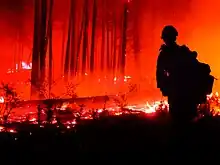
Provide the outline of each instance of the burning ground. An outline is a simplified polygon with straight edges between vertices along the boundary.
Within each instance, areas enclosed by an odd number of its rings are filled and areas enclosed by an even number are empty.
[[[4,103],[1,103],[2,108],[1,113],[2,116],[1,119],[2,124],[6,124],[12,125],[21,123],[39,125],[42,129],[47,125],[53,125],[58,128],[61,127],[67,129],[74,129],[77,124],[82,123],[87,121],[98,120],[104,118],[110,118],[116,116],[127,116],[131,115],[140,116],[147,118],[155,118],[159,115],[164,115],[166,119],[168,116],[169,106],[166,100],[162,101],[148,102],[141,104],[129,104],[127,101],[126,95],[122,94],[117,96],[110,96],[83,98],[76,98],[68,101],[68,99],[60,102],[53,100],[53,106],[51,106],[51,116],[48,120],[48,106],[46,102],[43,104],[35,103],[34,101],[24,104],[23,102],[23,106],[15,108],[10,112],[9,116],[6,122],[3,115],[5,113],[4,108]],[[220,107],[220,100],[219,95],[217,92],[208,96],[207,97],[207,104],[199,105],[198,108],[198,116],[197,120],[205,117],[218,116]],[[7,128],[2,126],[0,131],[11,131],[11,129],[7,130]]]
[[[6,123],[3,119],[0,129],[0,143],[2,147],[2,155],[8,162],[19,161],[24,162],[27,158],[30,160],[42,160],[51,162],[61,160],[62,162],[67,161],[78,161],[89,160],[95,163],[109,160],[114,161],[119,160],[129,161],[133,159],[137,161],[163,161],[174,162],[180,160],[195,160],[200,161],[204,159],[209,159],[219,155],[218,149],[220,136],[218,132],[220,128],[219,107],[220,99],[218,93],[214,93],[207,97],[207,104],[199,106],[199,117],[197,121],[189,126],[172,126],[169,119],[168,113],[169,107],[166,101],[145,102],[136,104],[130,103],[126,94],[120,94],[116,96],[112,96],[81,98],[75,98],[71,100],[56,104],[52,107],[53,113],[49,121],[47,117],[48,113],[48,105],[46,101],[40,107],[36,107],[40,102],[28,102],[19,108],[13,108]],[[40,117],[40,123],[38,120],[38,108],[41,110]],[[15,159],[8,159],[3,155],[9,155]],[[22,155],[26,156],[25,160]],[[5,103],[3,99],[1,103]]]

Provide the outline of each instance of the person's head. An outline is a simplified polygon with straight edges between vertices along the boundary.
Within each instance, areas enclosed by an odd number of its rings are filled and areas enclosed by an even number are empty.
[[[163,28],[161,37],[166,45],[171,45],[175,43],[176,41],[177,35],[178,37],[178,32],[175,27],[171,25],[168,25]]]

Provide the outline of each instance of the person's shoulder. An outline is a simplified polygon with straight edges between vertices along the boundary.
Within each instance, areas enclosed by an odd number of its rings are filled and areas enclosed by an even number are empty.
[[[167,46],[164,44],[162,44],[159,50],[159,54],[161,55],[165,53],[167,50]]]
[[[166,49],[167,46],[164,44],[162,44],[159,50],[162,51],[165,49]]]
[[[162,61],[166,58],[167,52],[167,47],[164,43],[163,46],[162,44],[159,50],[158,60],[161,61]]]

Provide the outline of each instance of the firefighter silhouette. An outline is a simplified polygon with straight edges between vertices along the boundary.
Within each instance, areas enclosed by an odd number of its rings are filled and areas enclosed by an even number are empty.
[[[169,112],[172,118],[178,121],[189,121],[196,117],[197,113],[197,105],[201,103],[206,101],[206,94],[210,93],[212,88],[213,82],[213,78],[209,75],[211,71],[209,65],[201,63],[197,60],[197,51],[191,51],[187,46],[183,45],[180,46],[176,43],[178,32],[174,26],[168,25],[163,28],[161,38],[164,42],[160,49],[160,52],[157,61],[157,70],[156,72],[157,86],[161,91],[163,95],[168,97],[169,108]]]

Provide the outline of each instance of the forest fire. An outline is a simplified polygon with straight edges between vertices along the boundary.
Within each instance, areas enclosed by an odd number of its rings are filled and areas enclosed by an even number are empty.
[[[11,13],[9,17],[19,21],[12,25],[8,21],[3,19],[2,24],[6,23],[4,29],[1,29],[0,33],[7,42],[0,44],[5,58],[4,63],[1,63],[2,79],[10,84],[15,86],[17,94],[21,97],[19,101],[26,100],[62,98],[76,98],[85,97],[117,95],[119,93],[131,96],[136,96],[136,101],[130,101],[122,100],[107,106],[100,105],[98,108],[84,107],[80,107],[82,112],[78,112],[66,123],[78,123],[74,119],[78,115],[83,119],[93,119],[95,113],[101,115],[107,111],[109,115],[121,115],[129,113],[136,113],[153,114],[160,110],[165,111],[169,111],[169,106],[167,102],[158,100],[160,97],[160,92],[155,86],[155,77],[156,59],[161,42],[159,35],[162,27],[171,22],[176,26],[182,35],[178,39],[199,52],[199,58],[209,62],[213,67],[213,74],[217,75],[219,70],[216,64],[216,60],[212,60],[204,58],[204,54],[210,54],[209,47],[213,49],[213,45],[204,46],[197,34],[207,28],[197,27],[197,23],[202,26],[205,20],[200,20],[200,12],[199,8],[207,5],[198,1],[199,5],[192,4],[197,2],[181,1],[172,2],[174,6],[169,6],[170,10],[165,9],[168,5],[164,1],[118,0],[90,0],[74,1],[70,0],[66,1],[56,0],[53,4],[51,0],[45,1],[41,0],[37,1],[32,0],[21,4],[22,9]],[[35,109],[34,114],[10,115],[8,121],[12,122],[14,120],[21,122],[28,121],[37,125],[38,116]],[[208,96],[208,106],[214,116],[220,114],[218,92]],[[190,12],[196,22],[185,20]],[[196,33],[191,34],[191,28],[184,26],[187,24],[192,25],[192,29],[199,29]],[[63,104],[58,111],[66,111],[68,104]],[[0,104],[4,105],[7,100],[5,97],[0,97]],[[192,5],[197,6],[198,11],[191,11],[190,6]],[[215,49],[210,53],[215,54],[220,50]],[[212,40],[212,38],[207,37],[203,39]],[[206,42],[209,43],[219,43],[217,42]],[[135,88],[130,89],[130,85]],[[42,116],[46,113],[42,111]],[[208,46],[207,50],[203,49]],[[11,46],[13,42],[14,47]],[[28,7],[23,9],[24,6]],[[206,12],[210,14],[214,13]]]
[[[220,84],[216,80],[211,92],[204,93],[196,88],[206,84],[205,78],[195,84],[192,78],[200,77],[199,73],[185,78],[180,74],[177,82],[185,86],[193,84],[193,88],[185,88],[172,82],[174,73],[167,74],[171,81],[166,81],[172,92],[161,89],[157,73],[160,53],[164,43],[169,46],[163,39],[162,30],[166,25],[172,25],[178,30],[177,45],[184,46],[197,53],[197,61],[210,65],[211,73],[217,80],[220,74],[219,56],[220,30],[220,0],[205,1],[197,0],[80,0],[0,0],[0,48],[1,52],[0,69],[0,141],[2,153],[2,159],[15,164],[19,161],[24,162],[29,158],[31,162],[36,161],[41,164],[43,160],[47,162],[57,162],[61,160],[72,162],[86,160],[86,159],[96,162],[117,162],[119,157],[125,162],[132,160],[139,161],[143,158],[139,155],[145,155],[142,162],[157,161],[179,162],[193,158],[197,161],[205,158],[209,161],[214,157],[218,158],[220,119],[220,93],[212,91],[220,91]],[[187,113],[187,101],[190,97],[180,100],[172,94],[183,95],[186,90],[204,95],[200,97],[205,104],[199,104],[192,123],[185,122],[184,117],[190,117]],[[190,71],[183,70],[182,74],[194,73],[189,66],[173,65],[174,71],[178,71],[186,68]],[[177,101],[179,106],[173,106],[176,115],[172,116],[171,107],[168,102],[167,96],[171,96],[169,100]],[[187,60],[177,60],[183,65],[185,61],[191,65]],[[174,87],[179,87],[181,92],[177,92]],[[171,53],[182,54],[178,51],[171,51]],[[161,73],[168,73],[164,68]],[[196,111],[196,107],[192,105],[192,109]],[[191,96],[201,96],[196,94]]]
[[[55,127],[69,130],[74,129],[77,124],[82,121],[89,120],[96,120],[105,117],[129,115],[143,115],[148,118],[154,116],[158,113],[158,114],[162,112],[166,115],[169,110],[169,106],[167,101],[157,101],[153,102],[147,102],[143,104],[131,105],[126,105],[120,108],[116,102],[115,106],[93,109],[85,107],[87,106],[78,105],[79,109],[72,109],[72,104],[67,102],[63,103],[61,107],[54,107],[53,114],[51,117],[50,121],[48,121],[48,109],[41,109],[40,120],[39,124],[39,112],[28,112],[28,109],[26,114],[22,114],[18,115],[10,114],[7,120],[7,124],[20,123],[27,123],[31,124],[38,125],[43,128],[49,124],[55,126]],[[220,98],[218,92],[212,94],[207,96],[207,104],[203,105],[200,105],[199,110],[200,117],[204,116],[204,114],[214,116],[220,115]],[[16,129],[12,128],[8,128],[4,126],[0,126],[0,132],[17,133]],[[1,123],[5,123],[2,117],[1,119]],[[184,100],[183,103],[184,105]]]
[[[169,108],[167,101],[156,101],[152,103],[148,102],[144,104],[132,105],[128,105],[123,107],[119,107],[116,105],[113,107],[102,108],[92,109],[84,107],[85,108],[75,109],[70,109],[72,108],[71,104],[67,103],[63,103],[63,104],[60,108],[56,108],[55,107],[56,111],[54,111],[54,118],[55,120],[57,114],[60,112],[68,115],[73,114],[72,118],[64,123],[69,124],[76,124],[76,122],[74,119],[78,116],[84,119],[93,119],[94,117],[94,112],[98,115],[103,114],[101,113],[107,112],[107,114],[111,116],[115,116],[132,113],[137,114],[137,113],[152,114],[158,112],[156,111],[161,111],[168,112]],[[215,116],[215,115],[219,115],[220,111],[220,99],[218,94],[217,92],[208,96],[207,97],[207,104],[210,108],[210,112]],[[21,122],[28,120],[29,122],[37,124],[37,111],[36,113],[32,112],[28,113],[25,115],[19,116],[21,117],[11,115],[10,122],[16,121]],[[42,115],[46,115],[46,109],[41,112]],[[55,124],[58,122],[54,121],[51,123]]]
[[[20,1],[15,5],[17,10],[10,11],[3,10],[1,13],[10,17],[10,19],[1,18],[1,29],[2,41],[0,45],[5,60],[1,64],[1,69],[2,79],[8,82],[16,84],[18,93],[21,92],[25,100],[29,100],[31,95],[31,68],[36,72],[45,72],[45,80],[49,82],[49,69],[52,74],[52,86],[51,92],[59,97],[67,80],[73,78],[76,83],[81,85],[76,92],[79,97],[109,94],[116,94],[121,88],[116,85],[124,75],[129,75],[136,84],[140,86],[140,90],[155,90],[150,92],[144,92],[150,97],[152,93],[160,97],[155,88],[155,69],[156,59],[161,42],[160,39],[160,31],[165,24],[171,23],[175,25],[181,34],[178,39],[182,43],[187,44],[191,48],[197,50],[199,54],[198,58],[211,64],[214,76],[219,74],[218,63],[213,58],[219,51],[214,43],[218,43],[219,34],[218,30],[214,30],[206,35],[207,27],[202,25],[209,24],[217,29],[216,20],[215,20],[219,6],[217,1],[213,2],[208,5],[197,0],[192,2],[187,0],[176,1],[172,1],[173,6],[169,6],[165,1],[157,1],[149,0],[145,1],[139,0],[92,0],[86,5],[86,0],[73,2],[70,0],[65,1],[57,0],[52,4],[48,3],[46,9],[42,10],[34,0],[29,1]],[[36,54],[35,50],[41,50],[40,57],[42,66],[39,69],[32,60]],[[201,21],[200,12],[204,10],[204,6],[207,7],[208,13]],[[40,22],[38,18],[33,18],[37,11],[40,18],[46,17],[45,22]],[[49,62],[50,52],[52,52],[52,68],[50,68]],[[50,30],[51,19],[53,20],[52,29],[52,38],[49,34]],[[38,39],[41,43],[38,49],[35,43]],[[18,20],[13,25],[7,20]],[[186,19],[190,13],[194,19]],[[128,82],[129,78],[124,77],[124,82]],[[5,72],[10,73],[10,76],[5,76]],[[45,36],[48,42],[43,42]],[[37,34],[40,31],[45,34]],[[35,23],[40,26],[34,27]],[[208,42],[204,45],[203,40]],[[147,81],[143,81],[147,76]],[[109,83],[113,78],[113,83]],[[214,87],[218,89],[218,84]],[[0,6],[3,8],[5,4]],[[201,41],[201,33],[203,38]],[[12,8],[6,8],[8,10]]]

